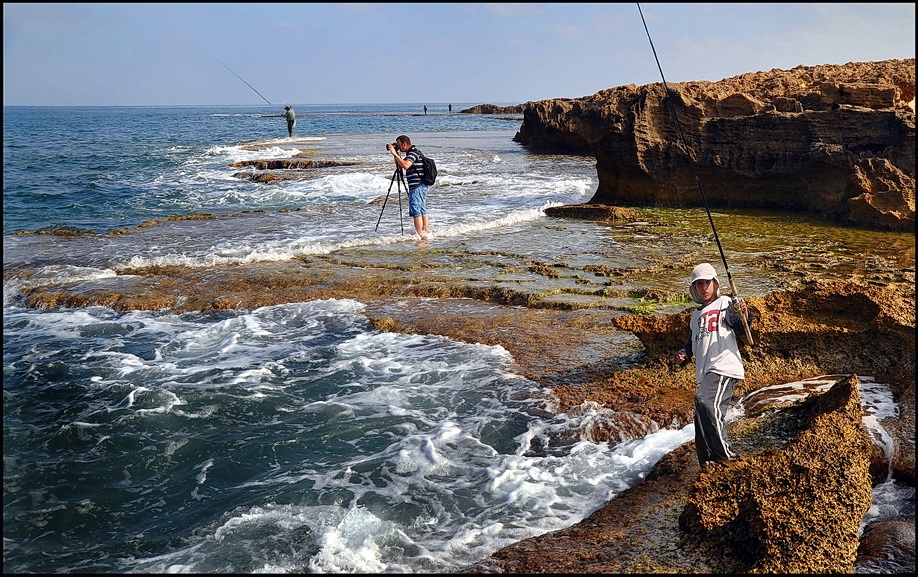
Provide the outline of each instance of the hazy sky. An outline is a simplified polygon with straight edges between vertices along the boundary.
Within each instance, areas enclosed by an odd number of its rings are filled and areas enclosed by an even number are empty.
[[[667,82],[717,80],[749,72],[814,65],[915,57],[915,4],[815,3],[701,4],[625,3],[565,4],[452,4],[448,3],[292,4],[243,3],[219,4],[81,4],[3,3],[3,105],[255,105],[379,103],[479,103],[512,104],[558,97],[582,97],[616,86],[662,81],[641,17],[642,11]]]

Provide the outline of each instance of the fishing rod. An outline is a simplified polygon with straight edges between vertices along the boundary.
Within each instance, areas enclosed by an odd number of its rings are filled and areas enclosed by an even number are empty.
[[[734,299],[739,297],[723,250],[700,180],[695,169],[696,162],[690,151],[675,109],[672,103],[673,99],[668,97],[669,107],[675,121],[680,139],[690,159],[692,172],[713,232],[714,238],[718,247]],[[639,3],[636,3],[653,53],[662,79],[665,93],[669,96],[670,90],[667,84],[642,11]],[[740,316],[745,332],[746,337],[750,346],[754,343],[746,314],[741,311]]]
[[[211,57],[226,68],[238,78],[242,81],[250,88],[270,105],[274,108],[276,112],[280,113],[276,106],[269,101],[260,93],[253,87],[244,79],[231,69],[225,64],[220,61],[215,57]]]

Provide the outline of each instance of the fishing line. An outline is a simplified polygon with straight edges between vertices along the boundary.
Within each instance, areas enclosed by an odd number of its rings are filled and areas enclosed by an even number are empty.
[[[738,298],[737,291],[710,211],[703,190],[700,180],[695,169],[696,162],[689,148],[673,104],[675,93],[669,89],[646,23],[639,3],[637,3],[638,10],[661,76],[665,94],[671,97],[666,99],[676,124],[680,140],[690,160],[690,164],[693,175],[713,232],[734,298]],[[740,314],[741,318],[749,344],[754,344],[746,315]]]
[[[220,61],[215,57],[211,57],[226,68],[238,78],[242,81],[250,88],[270,105],[274,108],[276,112],[280,112],[277,108],[260,93],[253,87],[244,79],[231,69],[225,64]]]

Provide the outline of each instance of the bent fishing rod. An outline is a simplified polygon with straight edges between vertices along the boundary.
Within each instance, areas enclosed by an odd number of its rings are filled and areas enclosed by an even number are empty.
[[[217,59],[217,58],[212,56],[212,58],[222,65],[233,74],[242,81],[250,88],[270,105],[274,108],[276,112],[280,113],[279,109],[269,101],[260,93],[253,87],[244,79],[231,69],[225,64]]]
[[[723,250],[700,180],[695,169],[696,162],[691,153],[673,104],[669,89],[645,20],[639,3],[637,3],[638,10],[661,76],[669,107],[675,121],[680,139],[690,159],[690,164],[701,199],[709,220],[712,231],[725,269],[732,293],[734,298],[738,298],[738,293]],[[754,344],[747,317],[744,311],[740,311],[740,316],[749,345]]]

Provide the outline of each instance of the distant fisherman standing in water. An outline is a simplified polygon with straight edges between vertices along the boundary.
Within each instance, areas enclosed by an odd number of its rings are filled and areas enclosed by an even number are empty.
[[[282,116],[286,119],[288,132],[288,136],[292,138],[292,130],[296,123],[296,116],[294,111],[290,105],[286,105],[285,108],[285,112]]]

